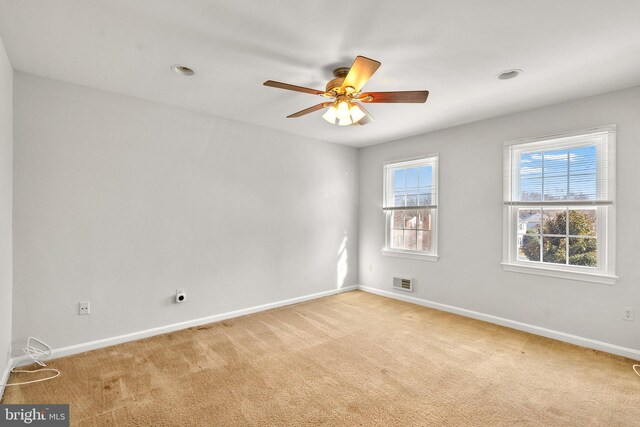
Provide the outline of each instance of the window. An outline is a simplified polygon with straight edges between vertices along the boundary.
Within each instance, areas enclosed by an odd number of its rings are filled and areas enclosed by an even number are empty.
[[[504,266],[508,270],[571,278],[612,284],[616,278],[614,274],[615,200],[615,125],[561,135],[520,141],[505,144],[504,155],[505,162],[504,191],[505,219]]]
[[[437,173],[438,157],[434,155],[421,159],[388,164],[384,168],[384,198],[383,209],[386,215],[386,242],[384,250],[385,254],[432,260],[437,260],[436,220],[437,216]]]

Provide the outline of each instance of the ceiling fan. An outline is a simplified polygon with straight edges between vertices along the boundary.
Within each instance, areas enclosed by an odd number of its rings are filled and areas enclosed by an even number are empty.
[[[379,61],[361,56],[357,56],[351,67],[341,67],[334,70],[334,78],[327,83],[325,91],[308,88],[270,80],[266,81],[263,85],[272,87],[323,96],[332,100],[321,103],[287,116],[287,118],[297,118],[316,111],[329,108],[322,117],[328,122],[342,126],[351,125],[363,125],[373,121],[373,117],[366,110],[360,102],[367,103],[426,103],[429,91],[362,92],[362,88],[381,65]]]

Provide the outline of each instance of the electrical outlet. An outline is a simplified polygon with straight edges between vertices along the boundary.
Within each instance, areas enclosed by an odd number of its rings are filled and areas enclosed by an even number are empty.
[[[90,314],[90,301],[81,301],[83,302],[79,302],[79,315],[86,315]]]
[[[633,308],[629,307],[624,307],[623,310],[623,320],[632,321],[634,321],[634,312]]]
[[[369,269],[368,267],[370,273],[371,272],[373,271],[373,265],[371,264],[369,264]]]
[[[181,303],[185,301],[186,299],[186,293],[184,289],[176,289],[176,293],[175,300],[176,303]]]

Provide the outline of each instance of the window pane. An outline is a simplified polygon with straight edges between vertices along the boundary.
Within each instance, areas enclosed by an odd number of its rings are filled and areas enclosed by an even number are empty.
[[[595,173],[597,164],[596,157],[596,148],[594,144],[590,146],[574,148],[570,149],[570,168],[571,174]]]
[[[414,191],[417,191],[414,189],[407,193],[406,198],[406,202],[405,206],[417,206],[418,204],[418,194]]]
[[[518,234],[539,234],[541,229],[540,222],[541,224],[541,213],[540,209],[518,209]]]
[[[409,189],[416,189],[418,186],[418,169],[416,168],[408,168],[410,169],[406,169],[406,173],[405,177],[406,181],[406,188]]]
[[[419,230],[417,233],[417,250],[425,251],[426,252],[430,252],[431,248],[431,232],[429,231],[423,231]]]
[[[418,168],[409,168],[405,170],[406,194],[406,201],[405,206],[417,206],[419,203],[418,175]]]
[[[543,209],[543,234],[566,235],[566,210],[552,209]]]
[[[595,200],[597,196],[596,184],[597,176],[597,169],[596,148],[593,144],[592,146],[574,148],[570,150],[570,162],[569,166],[570,174],[570,180],[569,184],[570,190],[570,196],[572,200]]]
[[[393,229],[392,231],[391,229],[391,247],[397,249],[403,249],[404,247],[403,231],[402,229],[398,230]]]
[[[597,240],[594,238],[569,238],[569,265],[576,265],[592,267],[597,267]]]
[[[520,182],[520,192],[519,199],[523,201],[542,201],[542,178],[525,178],[523,177]]]
[[[536,235],[528,235],[518,235],[518,260],[525,261],[540,261],[540,237]]]
[[[430,209],[420,209],[416,212],[418,212],[418,228],[424,230],[430,230],[431,228],[431,220]]]
[[[561,200],[566,200],[568,196],[568,179],[567,175],[559,176],[547,177],[545,174],[544,183],[544,201]],[[546,173],[546,166],[545,171]]]
[[[404,249],[411,250],[416,250],[417,240],[417,235],[416,230],[404,230]]]
[[[393,210],[395,211],[391,211],[392,219],[392,228],[395,229],[402,229],[404,225],[404,211],[400,210]]]
[[[406,198],[405,191],[403,190],[396,190],[394,194],[394,206],[405,206],[406,204]]]
[[[571,209],[569,212],[569,234],[576,236],[596,236],[596,218],[597,214],[595,209],[582,210],[576,209]]]
[[[419,168],[419,174],[418,179],[419,187],[431,187],[433,183],[432,178],[432,166],[425,166]]]
[[[421,188],[419,189],[418,200],[418,205],[423,206],[431,205],[432,203],[432,190],[429,186],[429,188],[424,187],[426,188]]]
[[[394,190],[400,190],[405,188],[405,169],[394,170]]]
[[[543,262],[551,263],[566,264],[566,238],[555,237],[551,237],[543,236]]]
[[[571,175],[569,183],[569,195],[568,199],[573,200],[596,200],[596,173],[588,174]]]
[[[542,153],[538,152],[536,153],[525,153],[521,154],[520,159],[520,174],[521,178],[542,178]]]
[[[569,152],[569,169],[570,173],[569,184],[569,197],[573,200],[597,200],[596,188],[597,172],[596,145],[591,145],[586,147],[572,148]]]
[[[543,172],[545,177],[564,176],[568,175],[568,149],[560,149],[562,150],[545,151],[543,157]]]
[[[418,221],[417,212],[416,210],[407,210],[402,212],[404,212],[404,228],[407,229],[416,229]]]

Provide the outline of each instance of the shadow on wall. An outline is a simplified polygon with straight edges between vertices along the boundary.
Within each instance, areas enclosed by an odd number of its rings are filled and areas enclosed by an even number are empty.
[[[337,272],[337,289],[343,288],[346,277],[348,273],[348,257],[347,246],[348,238],[346,230],[345,235],[339,247],[338,253]]]

